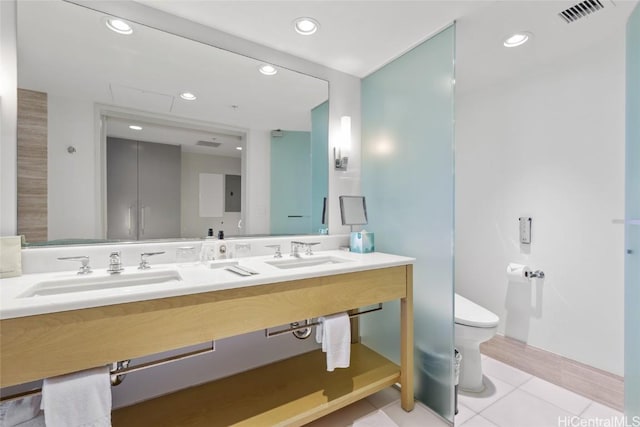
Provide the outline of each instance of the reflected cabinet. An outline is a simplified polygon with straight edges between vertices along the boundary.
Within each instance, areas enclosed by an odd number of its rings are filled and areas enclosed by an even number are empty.
[[[180,235],[181,200],[180,196],[181,176],[181,146],[108,137],[107,142],[107,239],[134,240],[158,238],[170,238]]]

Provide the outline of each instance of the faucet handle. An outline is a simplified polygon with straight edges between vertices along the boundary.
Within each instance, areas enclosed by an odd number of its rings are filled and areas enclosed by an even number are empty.
[[[273,248],[275,249],[274,258],[282,258],[281,247],[280,245],[276,244],[272,245],[266,245],[265,247]]]
[[[321,243],[319,242],[308,242],[310,243],[305,243],[306,248],[305,255],[313,255],[312,247]]]
[[[141,260],[138,269],[143,270],[150,269],[151,267],[149,263],[147,258],[150,256],[158,255],[163,254],[166,252],[164,251],[159,251],[157,252],[149,252],[141,253]]]
[[[89,264],[90,259],[89,256],[71,256],[69,257],[60,257],[56,258],[59,260],[68,261],[77,261],[81,262],[81,266],[78,272],[77,273],[78,275],[82,275],[92,273],[92,270]]]

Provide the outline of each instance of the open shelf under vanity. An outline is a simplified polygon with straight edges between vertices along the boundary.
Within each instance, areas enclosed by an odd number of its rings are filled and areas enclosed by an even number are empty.
[[[352,344],[350,368],[326,372],[326,355],[319,350],[310,352],[228,377],[172,393],[114,411],[112,415],[113,427],[165,426],[202,427],[231,426],[300,426],[370,395],[400,381],[400,367],[362,344]]]

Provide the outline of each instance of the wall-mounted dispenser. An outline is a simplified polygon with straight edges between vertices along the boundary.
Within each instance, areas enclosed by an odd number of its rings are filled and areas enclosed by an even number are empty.
[[[519,228],[520,244],[531,244],[531,229],[532,217],[519,217]]]

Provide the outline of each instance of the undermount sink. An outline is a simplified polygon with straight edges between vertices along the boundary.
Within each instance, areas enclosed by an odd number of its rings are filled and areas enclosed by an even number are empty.
[[[134,271],[111,275],[90,275],[64,278],[52,280],[47,280],[37,283],[18,297],[23,298],[56,295],[90,291],[107,289],[131,287],[156,284],[163,284],[172,283],[178,284],[183,280],[178,272],[173,270],[161,270],[159,271]]]
[[[329,256],[322,256],[320,257],[296,258],[266,261],[266,263],[281,269],[289,269],[310,267],[322,265],[328,265],[342,263],[352,261],[347,259]]]

